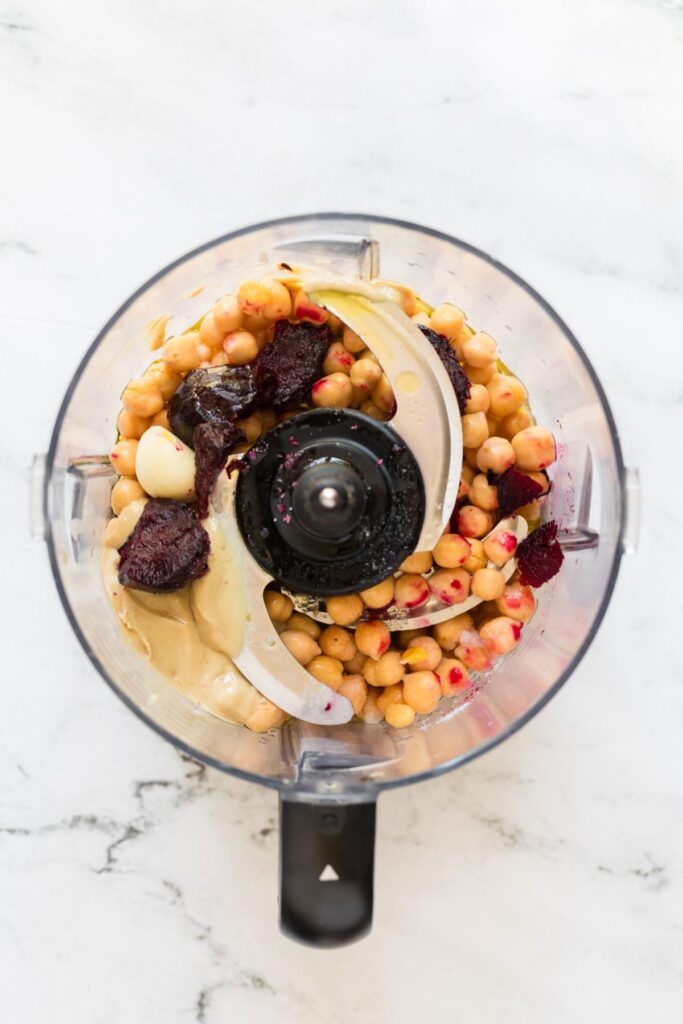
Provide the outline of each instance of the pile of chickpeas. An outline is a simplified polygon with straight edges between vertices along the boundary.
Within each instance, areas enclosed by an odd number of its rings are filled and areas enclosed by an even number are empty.
[[[417,715],[432,713],[442,697],[462,697],[474,686],[470,673],[487,671],[495,659],[515,648],[536,604],[532,589],[519,583],[516,573],[507,584],[501,570],[516,555],[516,534],[502,528],[489,536],[499,520],[497,490],[486,473],[500,474],[512,466],[549,490],[546,469],[556,460],[553,433],[533,423],[524,385],[499,362],[496,342],[488,334],[471,329],[463,311],[448,302],[432,310],[407,287],[393,282],[378,282],[412,320],[446,336],[472,386],[461,420],[464,452],[457,514],[432,551],[416,552],[404,561],[397,574],[358,594],[327,598],[326,609],[333,624],[326,627],[294,609],[291,599],[274,587],[264,593],[268,612],[290,654],[315,678],[349,698],[358,717],[370,724],[384,720],[396,729],[411,725]],[[324,374],[311,388],[310,404],[277,415],[272,409],[255,413],[238,422],[246,437],[242,452],[276,424],[311,406],[356,409],[379,420],[389,420],[395,408],[394,393],[377,359],[356,333],[308,298],[295,278],[243,282],[236,294],[221,298],[194,329],[165,342],[156,361],[124,390],[117,424],[120,437],[109,455],[119,477],[111,492],[114,515],[145,493],[134,475],[138,440],[151,425],[168,426],[167,404],[187,372],[198,367],[249,364],[272,338],[275,321],[284,318],[329,324],[332,339],[323,363]],[[417,611],[433,596],[455,610],[452,618],[430,628],[391,631],[382,616],[390,607]],[[539,521],[541,497],[517,511],[533,526]],[[474,594],[481,602],[469,612],[457,614],[457,606]]]

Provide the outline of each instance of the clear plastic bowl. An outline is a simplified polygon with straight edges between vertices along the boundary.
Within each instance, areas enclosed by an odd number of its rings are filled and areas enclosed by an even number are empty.
[[[362,215],[319,214],[273,221],[228,234],[184,256],[154,276],[117,311],[92,344],[76,372],[59,411],[45,467],[44,508],[46,535],[53,572],[68,618],[90,660],[106,682],[147,723],[186,752],[220,769],[280,790],[285,800],[330,808],[352,804],[372,806],[382,788],[414,782],[454,768],[500,742],[530,719],[562,686],[586,652],[603,617],[615,583],[625,538],[627,481],[615,425],[604,392],[588,360],[572,333],[546,302],[510,270],[463,242],[413,224]],[[517,648],[498,662],[480,690],[460,707],[444,701],[433,714],[402,731],[355,722],[333,729],[292,722],[280,731],[260,736],[215,718],[158,676],[126,641],[104,591],[100,569],[102,538],[108,516],[112,472],[102,454],[111,448],[123,385],[151,361],[143,330],[150,319],[168,313],[172,334],[192,325],[209,306],[261,264],[285,259],[307,262],[367,278],[379,276],[409,283],[430,302],[452,301],[466,310],[470,323],[496,337],[503,359],[526,384],[537,420],[554,431],[560,448],[546,515],[560,521],[565,560],[561,573],[538,593],[539,609]]]

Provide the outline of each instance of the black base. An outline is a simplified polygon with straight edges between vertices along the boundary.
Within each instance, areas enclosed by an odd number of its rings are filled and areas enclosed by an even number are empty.
[[[310,946],[325,948],[341,946],[360,939],[369,932],[372,920],[376,803],[344,804],[297,802],[280,797],[280,927],[287,936]]]

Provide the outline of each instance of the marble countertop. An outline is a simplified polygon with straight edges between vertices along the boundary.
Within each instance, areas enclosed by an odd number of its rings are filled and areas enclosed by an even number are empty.
[[[682,61],[683,5],[677,0],[562,0],[346,3],[209,0],[119,4],[1,0],[0,69],[4,157],[0,165],[0,326],[3,361],[0,530],[2,647],[0,738],[0,1017],[11,1024],[170,1024],[457,1021],[516,1024],[678,1021],[683,1003],[681,656],[673,626],[680,580],[660,563],[680,525],[681,475],[670,468],[683,427]],[[574,328],[603,379],[619,425],[627,462],[642,469],[643,517],[640,553],[625,560],[612,605],[592,649],[567,686],[533,722],[502,746],[454,774],[380,798],[374,931],[357,946],[326,954],[298,947],[276,931],[277,841],[275,794],[191,763],[142,725],[101,683],[69,629],[53,585],[44,548],[28,538],[27,469],[33,452],[45,451],[60,397],[86,345],[114,308],[144,279],[175,256],[225,231],[273,216],[320,209],[379,212],[442,228],[492,253],[532,282]]]

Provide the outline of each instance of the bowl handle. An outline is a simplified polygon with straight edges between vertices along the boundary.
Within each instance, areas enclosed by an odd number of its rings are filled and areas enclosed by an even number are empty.
[[[372,920],[376,801],[341,804],[280,797],[280,927],[285,935],[310,946],[328,948],[344,945],[359,939],[369,932]]]

